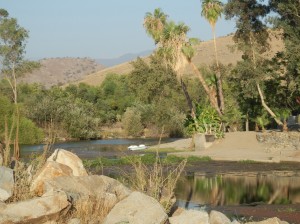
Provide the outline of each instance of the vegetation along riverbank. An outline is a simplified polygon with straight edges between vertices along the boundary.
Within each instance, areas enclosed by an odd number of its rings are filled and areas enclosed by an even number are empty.
[[[299,189],[295,184],[291,187],[281,186],[276,189],[269,186],[269,174],[286,177],[288,183],[299,175],[300,153],[300,49],[300,2],[277,0],[261,1],[257,0],[247,1],[229,0],[225,3],[217,0],[200,0],[199,12],[212,28],[212,41],[203,42],[197,37],[189,37],[189,26],[183,22],[176,22],[160,8],[148,13],[140,20],[145,32],[153,41],[155,48],[150,56],[135,59],[129,63],[103,70],[92,62],[84,60],[92,68],[80,67],[79,59],[59,61],[67,67],[67,62],[75,61],[77,66],[64,72],[64,83],[43,85],[36,82],[27,81],[32,74],[41,72],[49,62],[25,60],[25,51],[30,32],[4,9],[0,9],[0,56],[1,60],[0,93],[0,223],[43,223],[50,221],[61,223],[104,223],[158,223],[185,224],[187,220],[201,220],[205,223],[211,224],[220,219],[219,223],[249,223],[253,214],[254,223],[299,223]],[[158,144],[126,156],[127,149],[121,149],[121,155],[113,158],[92,158],[83,162],[77,155],[67,150],[51,148],[57,140],[120,138],[141,138],[156,137]],[[203,199],[203,195],[193,195],[194,188],[214,198],[207,208],[199,209],[176,209],[180,194],[176,191],[180,186],[183,190],[182,194],[186,204],[193,203],[192,198]],[[217,39],[215,35],[218,21],[221,16],[236,23],[236,29],[231,35]],[[46,145],[38,154],[25,161],[20,150],[20,144],[37,144],[42,142]],[[254,182],[261,185],[252,191],[253,180],[242,180],[243,186],[237,188],[239,180],[224,184],[225,177],[233,173],[237,176],[245,175],[256,176]],[[216,211],[226,211],[226,201],[237,201],[239,208],[228,207],[231,212],[240,211],[243,218],[227,216]],[[163,137],[176,137],[182,139],[167,143],[160,143]],[[256,198],[264,200],[263,207],[249,211],[244,206],[262,206]],[[192,180],[186,179],[187,185],[180,185],[182,176],[188,178],[191,173]],[[96,72],[82,78],[83,71]],[[99,174],[118,176],[118,180]],[[252,197],[256,199],[254,205],[247,200]],[[211,179],[201,179],[207,175],[214,175]],[[92,172],[97,175],[89,175],[84,166]],[[295,196],[292,200],[289,195]]]

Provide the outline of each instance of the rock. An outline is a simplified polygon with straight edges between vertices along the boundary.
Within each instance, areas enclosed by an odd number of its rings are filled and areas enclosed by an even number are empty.
[[[45,191],[44,184],[46,180],[50,180],[55,178],[59,176],[67,177],[68,176],[72,176],[73,174],[72,169],[66,165],[51,161],[49,161],[45,163],[45,164],[37,173],[34,177],[31,186],[30,190],[34,192],[38,195],[41,196]]]
[[[74,219],[69,220],[67,224],[81,224],[81,223],[80,219],[76,218],[72,218]]]
[[[205,143],[206,145],[206,142],[205,135],[203,134],[196,134],[194,135],[195,151],[200,151],[205,149],[206,147]]]
[[[181,207],[180,207],[176,208],[177,209],[173,212],[172,216],[177,216],[181,214],[181,213],[185,211],[185,209]]]
[[[13,192],[14,185],[14,181],[13,170],[9,168],[1,166],[0,169],[0,201],[4,202],[5,201],[12,196]]]
[[[279,219],[275,217],[274,218],[270,218],[263,221],[255,222],[248,222],[244,224],[288,224],[287,222],[283,221],[282,221]]]
[[[138,192],[132,192],[128,197],[116,204],[107,216],[103,223],[106,224],[127,223],[134,224],[161,224],[165,223],[168,217],[163,208],[155,199],[148,196],[142,193]]]
[[[54,161],[65,165],[70,167],[72,170],[74,176],[86,176],[88,175],[86,171],[80,158],[76,155],[66,150],[62,149],[56,149],[52,155],[46,160],[49,161]]]
[[[171,217],[169,219],[170,224],[209,224],[209,217],[207,212],[203,211],[190,210],[186,210],[177,216]]]
[[[230,223],[233,224],[242,224],[236,220],[234,220]]]
[[[89,176],[80,176],[58,177],[54,179],[45,181],[45,191],[57,191],[57,190],[66,192],[74,200],[81,198],[86,198],[92,196],[92,197],[106,199],[111,201],[117,202],[128,196],[131,192],[130,190],[118,181],[112,178],[101,175],[102,176],[94,175]]]
[[[223,213],[213,210],[210,212],[209,219],[209,223],[212,224],[231,224],[231,222]]]
[[[21,224],[25,223],[36,224],[47,222],[58,219],[61,212],[68,209],[70,204],[68,201],[67,195],[63,192],[50,192],[47,194],[43,195],[43,197],[40,197],[29,200],[16,203],[7,204],[0,209],[0,224],[15,223]]]

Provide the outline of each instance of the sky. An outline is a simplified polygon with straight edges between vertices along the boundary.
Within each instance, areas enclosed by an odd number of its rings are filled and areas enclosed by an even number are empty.
[[[26,47],[26,58],[36,60],[44,58],[63,57],[87,57],[95,59],[104,58],[115,58],[128,53],[137,53],[155,48],[153,41],[146,33],[143,27],[143,20],[147,11],[153,13],[155,8],[161,8],[164,13],[169,15],[169,19],[178,22],[183,22],[190,27],[189,37],[196,37],[204,41],[212,38],[211,29],[208,22],[201,15],[201,0],[104,0],[5,0],[0,0],[0,8],[6,9],[9,13],[11,17],[17,18],[19,24],[30,32]],[[217,22],[216,31],[217,36],[224,36],[230,33],[234,32],[235,26],[233,21],[227,21],[222,18]]]

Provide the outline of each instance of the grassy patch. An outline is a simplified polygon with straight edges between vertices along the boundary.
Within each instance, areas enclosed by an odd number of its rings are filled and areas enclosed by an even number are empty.
[[[257,163],[257,161],[251,160],[242,160],[238,161],[239,163],[246,164],[250,164]]]
[[[188,162],[188,163],[192,163],[203,162],[208,162],[212,161],[211,157],[207,156],[200,157],[196,156],[190,156],[187,158]]]
[[[151,165],[155,163],[156,161],[156,154],[154,153],[146,153],[148,154],[140,155],[128,156],[116,158],[109,158],[101,157],[93,159],[89,159],[83,160],[83,163],[85,167],[89,170],[89,169],[100,170],[104,168],[102,167],[109,166],[114,166],[131,165],[133,160],[134,161],[138,159],[141,159],[142,163],[146,165]],[[187,163],[208,162],[213,160],[208,156],[200,157],[195,156],[191,156],[187,157],[187,158],[174,155],[167,155],[166,157],[162,157],[161,159],[161,163],[167,165],[176,165],[180,163],[184,160],[187,159]]]

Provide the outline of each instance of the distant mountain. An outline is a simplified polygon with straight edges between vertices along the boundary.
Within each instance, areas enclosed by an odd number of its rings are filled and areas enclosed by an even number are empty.
[[[95,59],[96,62],[100,64],[105,66],[106,67],[110,67],[121,64],[127,62],[135,60],[138,57],[143,57],[148,56],[154,51],[152,50],[149,50],[145,51],[137,53],[131,53],[125,54],[121,56],[116,58],[106,59]]]
[[[237,50],[233,51],[231,46],[234,46],[233,35],[226,36],[217,38],[217,43],[219,60],[222,64],[226,65],[231,64],[236,64],[238,60],[241,60],[242,52]],[[75,82],[78,83],[82,82],[91,85],[100,85],[105,78],[107,74],[113,74],[111,73],[120,74],[128,74],[132,71],[133,67],[130,63],[130,61],[111,67],[106,68],[97,72],[84,77],[82,80]],[[203,65],[211,65],[215,60],[213,41],[209,39],[209,41],[202,42],[197,46],[195,47],[196,51],[196,54],[193,59],[193,63],[198,66]],[[265,56],[270,57],[278,52],[284,48],[283,41],[276,37],[276,33],[271,33],[271,41],[270,39],[271,51]],[[194,73],[190,66],[186,66],[184,73],[193,77]],[[145,57],[146,61],[149,61],[148,57]]]
[[[84,79],[84,77],[88,75],[99,71],[105,68],[104,66],[97,63],[96,61],[89,58],[75,58],[65,57],[63,58],[48,58],[40,60],[39,61],[41,65],[40,69],[35,70],[31,73],[26,75],[18,80],[19,82],[32,83],[38,83],[43,85],[48,88],[54,85],[62,85]]]

